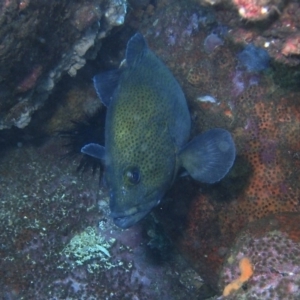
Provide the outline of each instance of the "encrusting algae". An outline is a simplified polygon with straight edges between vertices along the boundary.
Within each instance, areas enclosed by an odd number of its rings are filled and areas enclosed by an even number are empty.
[[[223,292],[223,296],[227,296],[233,292],[234,291],[238,290],[245,282],[249,280],[249,279],[253,274],[253,267],[251,261],[246,257],[245,257],[240,260],[239,266],[241,274],[238,278],[234,280],[225,287]]]

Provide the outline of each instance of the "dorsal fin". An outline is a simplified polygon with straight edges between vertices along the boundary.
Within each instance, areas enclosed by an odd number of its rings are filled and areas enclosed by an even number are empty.
[[[128,42],[126,50],[126,61],[128,66],[132,66],[134,62],[141,58],[147,50],[148,49],[147,44],[144,38],[140,33],[136,33]]]
[[[108,72],[101,73],[93,77],[93,79],[94,87],[97,93],[103,104],[107,107],[108,107],[111,101],[114,92],[118,85],[120,76],[121,74],[121,70],[117,69],[116,70],[106,71]]]

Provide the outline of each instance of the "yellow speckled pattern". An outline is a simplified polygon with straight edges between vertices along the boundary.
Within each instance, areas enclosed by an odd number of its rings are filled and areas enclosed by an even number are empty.
[[[190,130],[190,118],[185,98],[177,82],[171,73],[166,67],[150,50],[147,50],[130,66],[125,69],[121,77],[113,98],[108,109],[106,123],[106,153],[107,169],[106,174],[111,190],[111,207],[112,211],[122,212],[134,207],[153,201],[158,201],[166,190],[171,184],[177,171],[176,157],[178,150],[188,139]],[[129,184],[124,177],[125,171],[129,168],[137,168],[140,173],[140,182],[136,185]]]

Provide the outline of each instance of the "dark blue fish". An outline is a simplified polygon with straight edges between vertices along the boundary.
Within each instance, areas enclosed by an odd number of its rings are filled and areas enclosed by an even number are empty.
[[[128,42],[126,53],[126,62],[118,69],[95,76],[94,83],[98,95],[107,108],[105,136],[105,147],[95,144],[88,144],[81,149],[83,153],[105,160],[106,168],[106,177],[110,191],[110,203],[111,215],[116,225],[122,228],[128,228],[140,220],[147,214],[160,202],[165,193],[172,185],[180,167],[184,167],[191,176],[196,180],[208,183],[213,183],[222,179],[232,166],[235,158],[235,147],[230,133],[222,129],[213,129],[195,137],[192,141],[188,142],[191,124],[190,115],[182,89],[167,67],[163,64],[147,46],[145,39],[141,34],[135,34]]]

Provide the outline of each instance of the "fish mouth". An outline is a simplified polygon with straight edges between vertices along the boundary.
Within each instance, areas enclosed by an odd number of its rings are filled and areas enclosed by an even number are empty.
[[[152,209],[155,206],[160,202],[157,200],[149,202],[150,203],[145,204],[133,207],[125,211],[119,212],[111,212],[111,216],[116,226],[117,226],[123,229],[126,229],[134,225],[149,213]]]
[[[151,211],[149,209],[148,211],[140,212],[134,214],[129,216],[125,216],[113,217],[114,224],[119,227],[123,229],[126,229],[133,226],[134,225],[139,221],[146,215]]]

